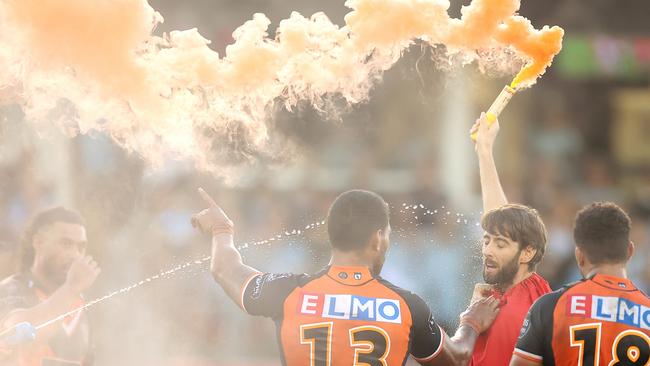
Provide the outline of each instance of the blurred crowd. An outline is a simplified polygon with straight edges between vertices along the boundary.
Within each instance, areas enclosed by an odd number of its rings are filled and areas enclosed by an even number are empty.
[[[202,186],[213,195],[235,222],[236,239],[248,264],[269,272],[313,272],[327,265],[329,248],[323,222],[328,205],[342,191],[353,188],[375,189],[391,204],[393,237],[383,277],[424,296],[439,322],[451,330],[457,325],[457,315],[467,304],[474,283],[481,280],[479,246],[481,205],[476,162],[466,131],[504,84],[471,71],[446,73],[423,61],[421,49],[414,49],[386,76],[369,101],[335,122],[307,109],[279,118],[277,128],[295,142],[297,154],[269,164],[253,161],[239,168],[229,183],[194,170],[190,162],[172,161],[161,167],[150,167],[132,154],[120,150],[107,136],[92,134],[70,138],[36,125],[25,124],[18,104],[0,104],[0,278],[18,270],[22,231],[32,214],[45,207],[61,204],[78,209],[87,221],[90,252],[104,270],[87,297],[95,298],[181,264],[201,259],[209,252],[209,238],[196,233],[188,222],[191,214],[203,208],[195,189]],[[650,288],[650,160],[632,166],[618,156],[613,139],[619,122],[614,105],[614,89],[630,86],[616,81],[577,84],[551,72],[537,86],[519,97],[501,119],[503,134],[497,142],[497,163],[509,201],[525,203],[539,210],[548,228],[548,248],[539,271],[555,289],[580,277],[573,258],[572,219],[581,205],[595,201],[609,200],[624,206],[631,216],[637,253],[630,266],[630,278],[648,294]],[[101,365],[276,365],[276,345],[271,341],[274,330],[271,321],[246,316],[230,302],[211,279],[203,262],[109,299],[88,310],[96,328],[97,362]],[[457,116],[449,108],[455,78],[462,78],[467,100],[457,106],[467,111]],[[158,2],[164,14],[183,14],[178,2]],[[460,195],[443,182],[451,174],[462,178]],[[647,88],[647,78],[634,81],[634,87]],[[449,172],[449,164],[462,166],[463,172]],[[182,22],[170,16],[171,27]],[[238,2],[221,1],[226,8]]]
[[[392,205],[393,241],[383,276],[422,295],[429,302],[439,322],[452,330],[457,324],[457,315],[468,301],[473,283],[480,280],[480,198],[477,183],[469,194],[475,203],[469,207],[456,207],[439,184],[438,161],[428,154],[426,142],[407,139],[404,150],[395,154],[429,156],[419,160],[397,155],[382,161],[382,144],[376,140],[367,142],[369,152],[357,155],[353,151],[362,149],[351,138],[333,137],[337,152],[321,152],[323,158],[269,169],[257,165],[246,168],[258,172],[243,185],[226,186],[177,162],[155,170],[114,146],[109,139],[99,136],[82,136],[63,141],[67,162],[56,167],[41,144],[50,144],[27,131],[18,144],[21,151],[3,155],[2,165],[0,270],[3,277],[17,270],[21,231],[33,213],[44,207],[64,203],[79,209],[88,221],[90,251],[99,261],[104,271],[88,297],[98,297],[184,263],[204,257],[208,253],[209,239],[194,232],[188,220],[192,213],[203,208],[195,189],[201,185],[214,194],[236,223],[236,237],[247,262],[266,271],[314,272],[328,263],[328,243],[322,221],[332,200],[340,191],[355,187],[378,189]],[[109,365],[117,358],[129,361],[125,364],[224,364],[273,360],[275,344],[258,340],[271,338],[274,331],[271,321],[247,317],[231,304],[209,276],[204,263],[193,265],[165,279],[157,280],[96,305],[90,312],[97,326],[98,362]],[[541,212],[549,232],[548,251],[538,271],[556,288],[580,277],[573,260],[572,219],[580,205],[595,200],[611,200],[625,205],[632,218],[637,253],[631,265],[631,278],[644,289],[650,292],[650,220],[643,201],[629,200],[614,161],[587,152],[582,133],[562,114],[552,114],[546,119],[529,122],[524,142],[508,140],[507,133],[499,142],[497,165],[504,171],[503,183],[510,200],[531,205]],[[524,147],[524,168],[517,173],[506,162],[510,143]],[[19,111],[4,106],[7,128],[21,123]],[[350,158],[344,163],[331,158],[337,153]],[[241,350],[250,348],[248,359],[243,361]],[[398,188],[385,189],[388,180]],[[503,121],[504,132],[510,126]],[[288,179],[299,173],[301,178]]]

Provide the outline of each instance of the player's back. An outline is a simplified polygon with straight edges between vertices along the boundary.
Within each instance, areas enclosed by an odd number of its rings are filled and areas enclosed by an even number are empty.
[[[524,358],[543,360],[543,365],[578,365],[582,366],[599,365],[647,365],[650,360],[650,299],[626,279],[602,275],[592,277],[541,298],[533,307],[530,316],[523,325],[521,338],[515,353]],[[544,345],[539,350],[535,350],[533,338],[545,338],[538,342]],[[526,332],[537,333],[532,335]]]
[[[300,365],[404,365],[409,353],[420,359],[431,359],[437,355],[443,340],[443,332],[433,321],[427,306],[418,296],[401,289],[378,277],[373,277],[367,268],[333,266],[313,276],[264,274],[254,277],[243,293],[243,305],[250,314],[269,316],[275,320],[284,364],[289,366]]]

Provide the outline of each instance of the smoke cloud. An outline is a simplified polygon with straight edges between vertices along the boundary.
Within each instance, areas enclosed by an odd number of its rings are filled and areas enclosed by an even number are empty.
[[[257,14],[233,32],[234,41],[221,56],[209,48],[210,41],[202,37],[196,29],[174,31],[159,38],[151,34],[163,18],[144,0],[0,0],[0,96],[21,100],[28,120],[61,124],[72,134],[98,131],[108,134],[122,147],[138,154],[153,165],[169,158],[191,159],[199,169],[217,171],[229,164],[228,146],[249,151],[275,150],[270,142],[269,120],[271,107],[279,102],[289,109],[306,100],[317,108],[323,108],[333,94],[350,105],[367,100],[369,91],[398,60],[407,47],[419,40],[434,46],[445,45],[447,54],[457,56],[466,63],[480,60],[481,55],[511,57],[512,53],[526,65],[513,81],[516,86],[530,86],[543,74],[561,48],[563,30],[557,26],[535,29],[527,19],[516,14],[520,5],[519,0],[475,0],[463,9],[460,20],[448,16],[449,1],[443,0],[348,0],[345,5],[351,9],[342,27],[331,22],[325,14],[317,13],[308,18],[294,12],[279,24],[273,38],[269,37],[270,20],[262,14]]]

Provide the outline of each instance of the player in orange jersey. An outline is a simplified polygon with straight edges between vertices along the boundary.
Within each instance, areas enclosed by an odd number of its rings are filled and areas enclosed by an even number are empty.
[[[585,207],[577,214],[574,225],[575,254],[577,262],[584,279],[540,298],[532,307],[525,321],[510,366],[544,365],[571,366],[623,366],[632,365],[645,366],[650,365],[650,299],[638,289],[627,277],[626,264],[634,252],[634,245],[629,238],[630,220],[627,214],[613,203],[595,203]]]
[[[86,254],[87,240],[85,225],[81,216],[75,211],[62,207],[55,207],[38,212],[26,232],[24,241],[22,270],[0,282],[0,330],[8,330],[21,323],[26,322],[37,326],[86,303],[81,294],[92,285],[101,271],[94,259]],[[44,365],[91,365],[94,357],[90,320],[84,311],[80,311],[37,331],[35,341],[16,348],[10,359],[6,361],[0,356],[1,365],[39,366]]]
[[[209,207],[193,217],[193,224],[205,232],[211,232],[213,236],[211,269],[214,277],[233,301],[249,314],[271,317],[276,323],[283,364],[289,366],[405,365],[409,354],[423,365],[466,365],[478,335],[489,326],[498,312],[498,300],[492,297],[482,299],[474,303],[462,314],[459,328],[451,338],[436,324],[427,305],[419,296],[397,287],[380,277],[389,243],[390,230],[388,205],[381,197],[372,192],[357,190],[342,193],[329,208],[327,225],[332,251],[330,266],[313,275],[262,273],[242,263],[242,258],[233,244],[233,223],[206,193],[199,190]]]

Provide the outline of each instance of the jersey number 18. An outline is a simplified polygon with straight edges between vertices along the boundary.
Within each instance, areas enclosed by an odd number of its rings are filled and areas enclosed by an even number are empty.
[[[636,330],[625,330],[617,335],[612,345],[612,361],[606,366],[646,366],[650,360],[650,337],[644,333]],[[579,347],[578,366],[593,366],[600,365],[601,331],[602,323],[591,323],[570,326],[570,339],[572,347]]]

